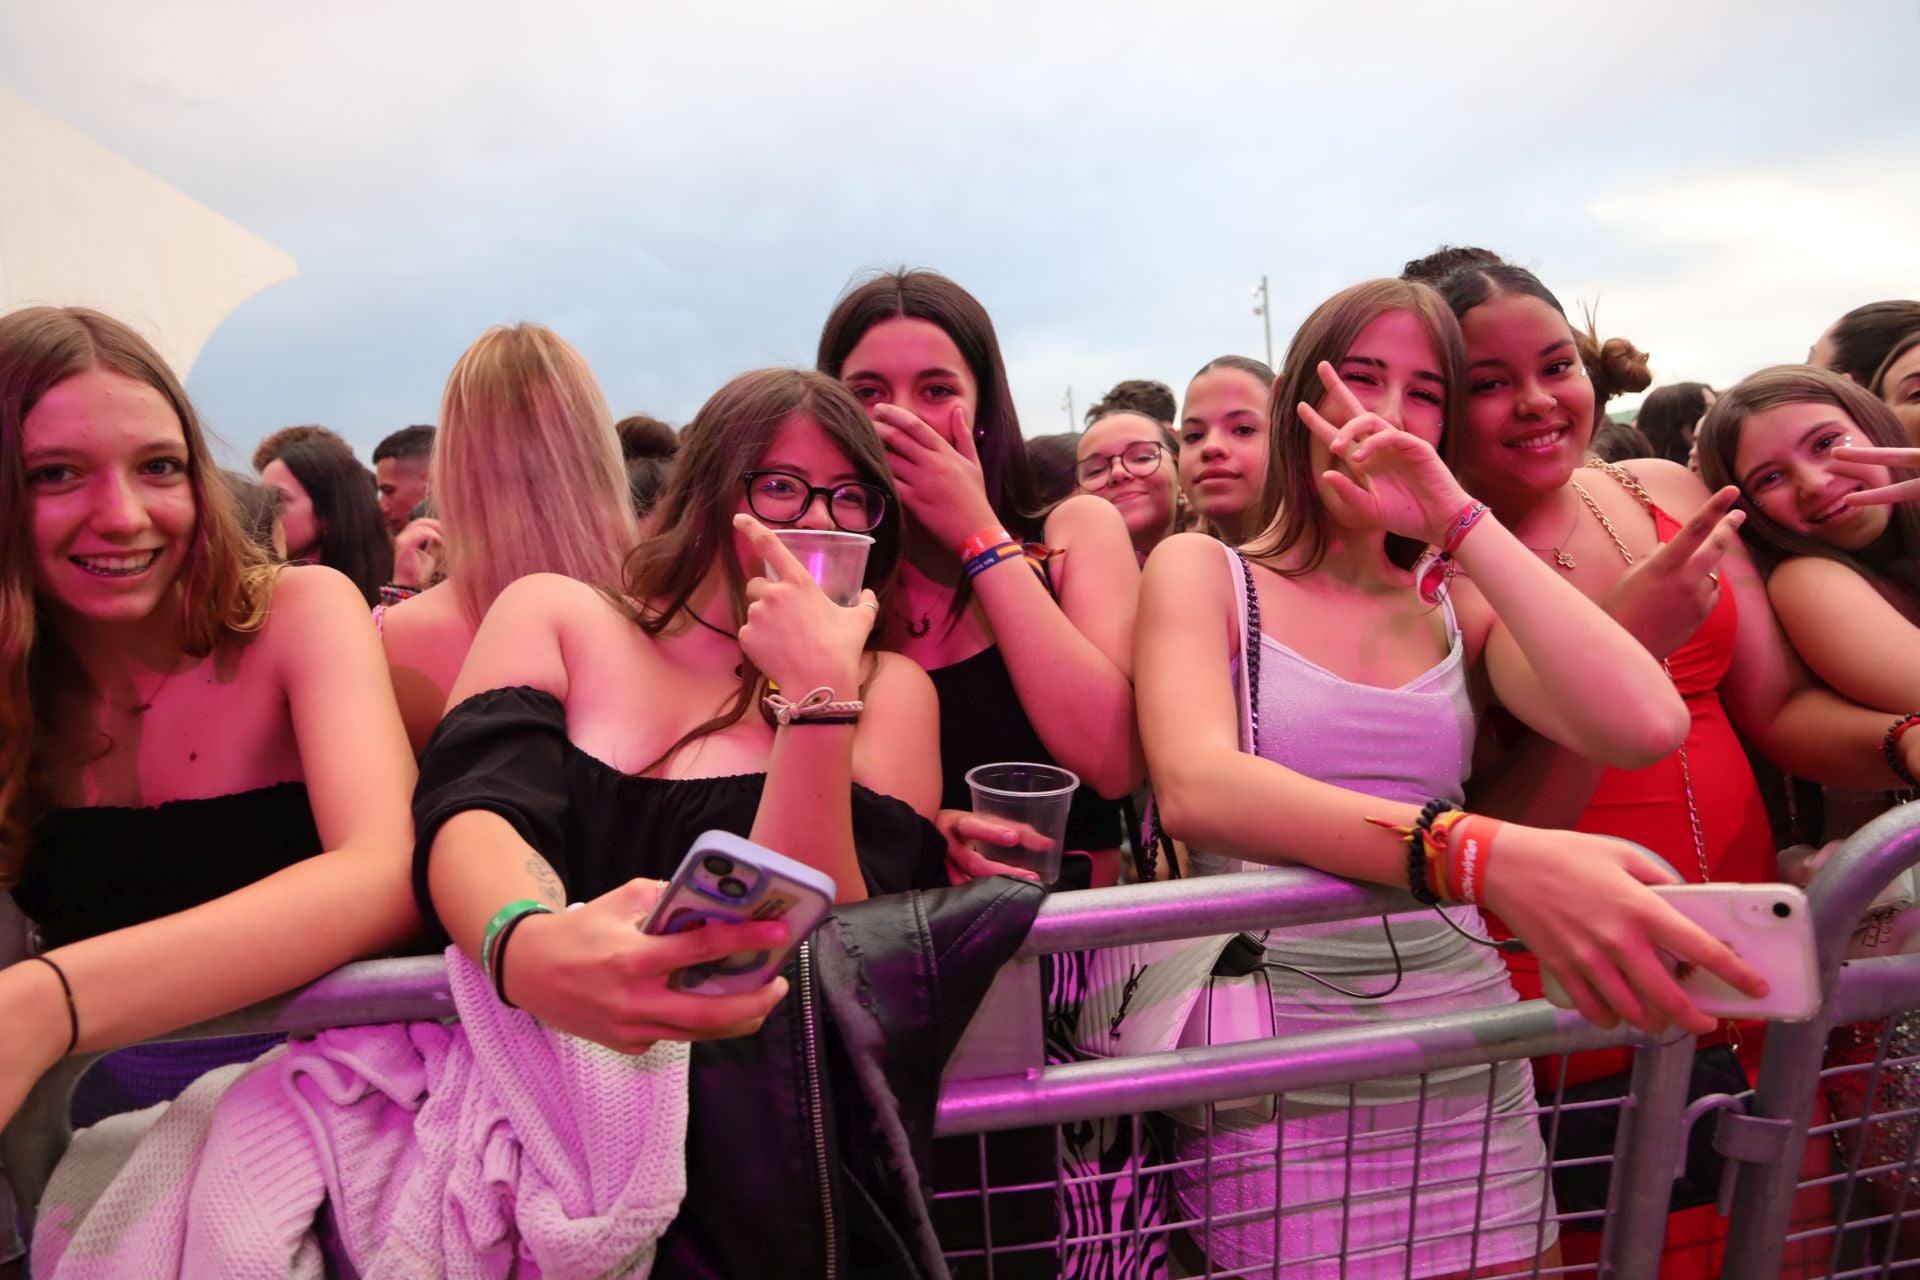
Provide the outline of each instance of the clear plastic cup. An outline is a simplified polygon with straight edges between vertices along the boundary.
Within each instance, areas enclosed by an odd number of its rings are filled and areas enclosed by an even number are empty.
[[[783,529],[772,531],[828,597],[844,607],[851,607],[859,603],[868,555],[874,540],[870,535],[833,530]],[[772,562],[764,562],[764,575],[773,582],[780,579]]]
[[[1054,765],[1024,762],[1008,762],[979,765],[966,773],[974,813],[1007,824],[1020,832],[1020,842],[1013,847],[975,841],[975,850],[991,860],[1035,872],[1042,883],[1051,884],[1059,878],[1067,818],[1073,793],[1080,781],[1072,772]]]

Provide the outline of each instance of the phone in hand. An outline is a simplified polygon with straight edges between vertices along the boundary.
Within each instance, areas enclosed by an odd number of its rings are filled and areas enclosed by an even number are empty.
[[[1821,998],[1812,915],[1804,892],[1787,884],[1714,883],[1650,886],[1667,903],[1729,948],[1768,981],[1767,996],[1751,998],[1697,965],[1683,965],[1671,955],[1662,954],[1683,991],[1704,1014],[1720,1018],[1798,1021],[1810,1018],[1819,1008]],[[1561,1008],[1572,1004],[1551,972],[1542,968],[1543,990],[1548,1000]]]
[[[711,830],[698,837],[640,929],[650,935],[674,935],[714,923],[727,924],[783,919],[792,931],[788,945],[776,951],[744,952],[676,971],[668,980],[671,989],[697,994],[732,994],[753,990],[774,978],[792,951],[824,918],[835,900],[836,884],[827,874],[731,833]]]

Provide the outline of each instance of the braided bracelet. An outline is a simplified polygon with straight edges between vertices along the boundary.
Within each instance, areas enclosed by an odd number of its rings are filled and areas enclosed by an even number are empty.
[[[1413,897],[1424,905],[1437,906],[1449,895],[1445,875],[1445,855],[1444,826],[1441,840],[1437,844],[1433,837],[1433,825],[1445,815],[1462,815],[1457,806],[1445,798],[1436,797],[1425,804],[1413,826],[1402,826],[1382,819],[1366,817],[1367,822],[1396,832],[1405,838],[1408,849],[1408,887]]]
[[[1899,753],[1899,740],[1904,733],[1920,721],[1920,714],[1910,714],[1894,722],[1885,736],[1883,743],[1883,755],[1891,771],[1909,787],[1920,787],[1920,782],[1908,768]]]
[[[865,707],[862,700],[835,701],[835,691],[829,686],[818,686],[796,702],[777,692],[770,692],[762,698],[763,705],[779,726],[807,723],[814,724],[854,724]]]

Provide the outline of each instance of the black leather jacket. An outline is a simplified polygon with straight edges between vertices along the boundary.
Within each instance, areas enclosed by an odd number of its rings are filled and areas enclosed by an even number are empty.
[[[653,1274],[666,1280],[756,1280],[760,1277],[910,1279],[948,1276],[927,1212],[930,1148],[940,1073],[997,972],[1022,943],[1045,894],[1036,885],[998,876],[950,889],[892,894],[838,909],[785,969],[792,990],[755,1036],[694,1045],[687,1146],[688,1191],[678,1217],[663,1237]]]

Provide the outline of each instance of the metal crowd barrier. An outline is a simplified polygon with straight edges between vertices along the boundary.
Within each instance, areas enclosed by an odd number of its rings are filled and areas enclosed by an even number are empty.
[[[1767,1279],[1789,1273],[1849,1278],[1920,1270],[1920,1205],[1909,1207],[1920,1154],[1920,955],[1842,963],[1844,945],[1879,888],[1920,860],[1920,803],[1889,812],[1849,840],[1811,885],[1825,1002],[1815,1020],[1769,1028],[1758,1084],[1752,1092],[1687,1100],[1694,1040],[1645,1043],[1631,1030],[1604,1031],[1539,1001],[1318,1033],[1110,1060],[1019,1063],[1039,1037],[975,1035],[984,1021],[1039,1021],[1037,982],[1007,983],[1015,994],[984,1006],[942,1089],[935,1131],[967,1148],[961,1178],[942,1176],[935,1211],[955,1275],[1370,1277],[1419,1274],[1437,1249],[1465,1259],[1452,1274],[1584,1275],[1643,1280],[1660,1275],[1669,1199],[1693,1125],[1711,1119],[1713,1145],[1729,1162],[1723,1277]],[[1485,1191],[1467,1197],[1473,1211],[1442,1222],[1428,1208],[1449,1187],[1482,1186],[1494,1127],[1487,1104],[1462,1121],[1428,1113],[1462,1077],[1492,1100],[1496,1064],[1634,1044],[1631,1088],[1622,1100],[1570,1102],[1556,1079],[1521,1113],[1551,1139],[1575,1112],[1617,1108],[1618,1138],[1610,1157],[1611,1183],[1605,1212],[1558,1209],[1546,1194],[1550,1161],[1509,1173],[1510,1192],[1538,1200],[1526,1221],[1483,1222]],[[1377,917],[1387,900],[1379,891],[1298,868],[1274,872],[1089,891],[1050,898],[1005,980],[1046,954],[1064,955],[1100,946]],[[325,1028],[451,1015],[442,963],[430,958],[353,964],[300,991],[168,1038]],[[87,1062],[71,1060],[47,1075],[0,1139],[0,1151],[22,1205],[33,1205],[66,1141],[67,1096]],[[1355,1186],[1354,1135],[1378,1119],[1367,1085],[1409,1080],[1417,1098],[1412,1122],[1362,1140],[1399,1139],[1412,1162],[1406,1178],[1385,1187]],[[1273,1094],[1283,1114],[1316,1137],[1240,1143],[1233,1119],[1208,1104]],[[1322,1195],[1289,1182],[1315,1142],[1343,1170],[1340,1186]],[[1405,1233],[1369,1256],[1348,1236],[1351,1222],[1384,1210]],[[1857,1060],[1826,1066],[1832,1029],[1882,1018],[1885,1025],[1851,1033],[1872,1050]],[[1567,1261],[1547,1243],[1598,1229],[1597,1263]],[[1465,1168],[1436,1168],[1446,1130],[1468,1155]],[[1345,1107],[1293,1106],[1303,1091],[1343,1094]],[[1205,1106],[1200,1126],[1180,1128],[1167,1110]],[[1803,1163],[1811,1140],[1832,1157]],[[1003,1148],[1018,1141],[1026,1154],[1008,1164]],[[1824,1270],[1794,1261],[1824,1254]],[[1843,1098],[1827,1116],[1821,1098]]]

